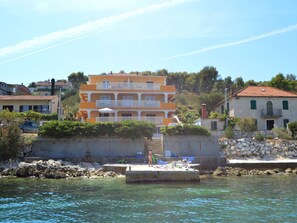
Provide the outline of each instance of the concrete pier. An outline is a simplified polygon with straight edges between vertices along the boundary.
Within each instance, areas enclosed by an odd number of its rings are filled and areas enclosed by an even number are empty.
[[[297,167],[297,159],[286,159],[274,160],[276,159],[270,160],[261,160],[249,159],[245,160],[235,159],[231,159],[227,161],[227,166],[234,167],[238,167],[246,169],[268,169],[281,168],[279,169],[293,168]]]
[[[178,167],[168,168],[160,166],[149,167],[147,166],[128,166],[125,174],[126,176],[126,183],[131,183],[154,182],[190,182],[188,181],[194,182],[198,182],[200,181],[200,177],[199,170],[193,169],[192,168]]]

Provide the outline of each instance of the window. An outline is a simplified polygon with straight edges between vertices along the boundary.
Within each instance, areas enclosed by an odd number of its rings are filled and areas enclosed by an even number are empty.
[[[14,110],[13,105],[3,105],[3,110],[7,110],[11,112]]]
[[[250,109],[255,110],[257,109],[256,102],[256,100],[251,100],[250,103]]]
[[[224,105],[222,105],[221,108],[221,114],[224,114]]]
[[[102,96],[100,97],[100,101],[99,105],[102,106],[112,106],[111,103],[111,97],[109,96]]]
[[[289,105],[287,100],[283,100],[285,101],[282,101],[283,106],[283,110],[288,110],[289,109]]]
[[[215,121],[211,121],[211,128],[212,132],[213,130],[217,130],[217,122]]]
[[[284,125],[284,129],[285,128],[289,127],[287,126],[289,122],[289,119],[284,119],[283,121]]]

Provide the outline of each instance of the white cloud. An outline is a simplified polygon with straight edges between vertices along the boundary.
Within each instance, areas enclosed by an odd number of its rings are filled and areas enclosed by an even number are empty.
[[[216,45],[211,46],[207,47],[194,51],[176,55],[164,58],[162,59],[167,60],[178,58],[195,55],[214,50],[233,46],[240,45],[250,42],[266,38],[276,35],[293,31],[297,30],[297,24],[295,24],[290,26],[272,31],[261,35],[256,36],[241,40],[227,43]]]
[[[53,47],[49,44],[56,45],[56,46],[61,45],[60,43],[65,44],[70,41],[87,37],[93,35],[114,24],[143,14],[161,10],[167,8],[172,7],[190,0],[172,0],[161,3],[149,6],[130,11],[116,15],[102,18],[97,20],[67,29],[51,33],[18,43],[14,45],[6,47],[0,49],[0,57],[6,57],[10,56],[14,54],[32,51],[36,48],[44,47],[45,50]],[[43,49],[40,49],[35,52],[43,51]],[[29,55],[32,53],[30,52],[25,55]],[[18,57],[23,57],[22,55]]]

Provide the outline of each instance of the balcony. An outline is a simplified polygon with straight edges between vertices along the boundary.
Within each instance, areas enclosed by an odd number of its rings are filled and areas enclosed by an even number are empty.
[[[97,83],[96,88],[98,90],[154,90],[160,91],[160,84],[148,83],[137,83],[131,82],[133,83],[117,82],[105,82],[101,83]]]
[[[142,121],[146,121],[151,122],[157,125],[159,125],[163,124],[163,117],[154,117],[142,116],[138,118],[137,116],[132,116],[126,117],[122,116],[120,117],[96,117],[96,122],[120,122],[128,120],[133,120],[138,121],[136,120]]]
[[[134,100],[97,100],[96,103],[97,108],[102,107],[135,107],[133,108],[139,107],[144,108],[142,107],[149,108],[160,108],[160,101],[150,101],[140,100],[142,101]]]
[[[277,118],[282,117],[282,110],[280,109],[266,110],[268,109],[261,109],[261,117],[264,118]]]

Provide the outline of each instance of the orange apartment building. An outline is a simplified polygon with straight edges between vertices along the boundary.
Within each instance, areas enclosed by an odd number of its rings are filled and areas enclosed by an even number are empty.
[[[109,74],[105,75],[89,75],[89,82],[80,86],[80,93],[81,101],[79,109],[78,116],[82,121],[91,122],[120,122],[126,120],[150,121],[158,125],[169,125],[167,124],[174,121],[172,117],[175,111],[175,104],[171,102],[171,98],[175,95],[175,86],[166,85],[166,77],[162,76],[143,76],[135,74]]]

